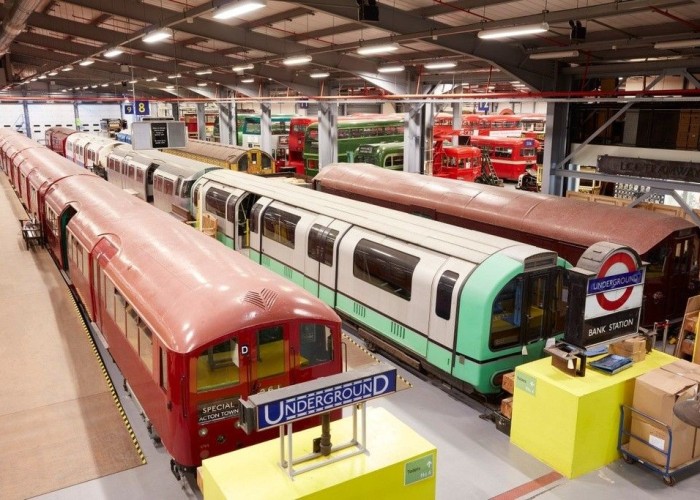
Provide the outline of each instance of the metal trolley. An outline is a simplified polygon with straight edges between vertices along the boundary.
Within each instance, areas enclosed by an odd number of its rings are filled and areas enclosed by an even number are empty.
[[[675,475],[700,462],[700,458],[694,459],[674,468],[669,467],[671,454],[673,447],[673,433],[671,427],[656,419],[627,405],[621,405],[621,410],[619,426],[618,445],[618,449],[621,453],[623,458],[627,463],[631,464],[638,462],[650,470],[662,476],[664,483],[669,486],[673,486],[676,481]],[[637,414],[647,421],[655,424],[661,429],[665,429],[668,440],[668,452],[651,444],[640,437],[631,433],[631,430],[627,430],[626,425],[630,425],[632,414]],[[636,440],[661,454],[665,459],[665,466],[660,466],[639,457],[629,451],[629,443],[632,439]]]

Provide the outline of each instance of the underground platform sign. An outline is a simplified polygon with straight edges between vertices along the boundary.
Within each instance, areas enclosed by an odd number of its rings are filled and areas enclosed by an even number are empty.
[[[643,289],[645,277],[645,268],[637,253],[631,248],[605,242],[601,242],[590,247],[581,257],[576,268],[569,270],[570,278],[569,317],[565,341],[580,347],[586,347],[637,332],[643,297]]]

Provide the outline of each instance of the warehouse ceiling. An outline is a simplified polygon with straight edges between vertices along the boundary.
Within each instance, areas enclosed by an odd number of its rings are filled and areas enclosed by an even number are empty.
[[[679,75],[686,89],[700,86],[693,73],[700,73],[700,0],[518,0],[323,0],[292,2],[268,0],[265,6],[248,14],[224,20],[213,17],[226,5],[240,1],[160,0],[19,0],[2,2],[3,31],[0,37],[5,92],[41,95],[64,91],[76,94],[127,94],[134,91],[151,97],[228,97],[233,92],[243,96],[401,95],[443,91],[466,93],[509,92],[544,92],[569,88],[567,80],[625,82],[624,77],[635,76]],[[481,31],[533,25],[544,27],[545,32],[490,40],[476,36]],[[392,43],[395,51],[382,55],[358,55],[357,48]],[[159,28],[167,28],[169,37],[157,43],[144,43],[144,36]],[[293,56],[311,56],[311,63],[288,67],[282,61]],[[403,65],[406,69],[397,73],[378,73],[381,65]],[[454,68],[429,69],[429,62],[455,62]],[[106,58],[106,51],[118,47],[123,53]],[[79,66],[86,58],[95,61],[90,66]],[[233,66],[251,65],[249,69],[234,71]],[[329,73],[323,78],[312,78],[315,73]]]

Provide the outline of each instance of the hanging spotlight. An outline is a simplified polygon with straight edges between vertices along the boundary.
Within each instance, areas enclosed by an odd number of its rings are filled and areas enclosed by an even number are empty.
[[[221,6],[215,9],[212,17],[216,19],[227,19],[243,15],[265,7],[267,3],[266,0],[241,0],[233,2]]]
[[[114,48],[103,53],[104,57],[111,58],[115,57],[123,53],[123,50],[119,48]]]
[[[482,30],[477,33],[478,38],[483,39],[496,39],[521,36],[532,34],[542,33],[549,30],[549,25],[545,22],[528,25],[514,26],[506,28],[502,28],[489,30]]]
[[[284,60],[283,59],[283,64],[289,66],[306,64],[312,61],[312,57],[308,55],[302,56],[296,56],[290,57]]]
[[[172,36],[171,30],[167,28],[158,29],[149,33],[142,38],[142,41],[146,43],[153,43],[164,40]]]
[[[358,55],[373,55],[387,53],[392,52],[398,50],[399,45],[395,43],[389,43],[391,44],[371,45],[360,47],[356,51]]]

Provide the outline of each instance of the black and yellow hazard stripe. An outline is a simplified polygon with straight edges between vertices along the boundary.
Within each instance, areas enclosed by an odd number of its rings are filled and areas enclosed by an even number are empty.
[[[113,384],[110,376],[105,366],[102,358],[91,334],[86,324],[83,316],[73,294],[68,289],[68,293],[72,301],[89,343],[96,358],[106,382],[116,407],[123,421],[127,431],[134,445],[137,454],[144,465],[148,462],[147,461],[120,401]]]

